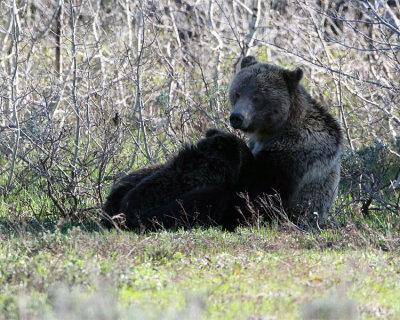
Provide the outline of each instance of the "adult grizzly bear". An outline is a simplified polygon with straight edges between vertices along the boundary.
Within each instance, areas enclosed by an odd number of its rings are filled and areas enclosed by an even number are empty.
[[[232,134],[222,132],[218,130],[213,129],[207,131],[206,136],[195,145],[187,146],[168,162],[165,164],[136,171],[124,178],[114,186],[104,205],[103,209],[111,219],[116,216],[121,213],[125,215],[125,227],[145,229],[161,226],[167,228],[185,226],[196,224],[204,225],[223,224],[224,217],[227,207],[231,202],[230,198],[237,186],[243,184],[242,177],[247,177],[249,168],[253,160],[252,153],[244,141]],[[104,219],[103,224],[108,227],[113,226],[110,219]],[[183,198],[187,211],[178,201]]]
[[[300,83],[303,75],[302,69],[297,68],[293,72],[277,66],[257,62],[254,57],[248,56],[243,59],[239,70],[231,82],[229,89],[229,98],[232,109],[230,120],[232,127],[248,134],[249,138],[249,145],[255,158],[251,175],[252,179],[242,189],[249,192],[250,200],[264,193],[269,194],[276,192],[280,194],[283,205],[294,219],[304,221],[316,218],[324,222],[336,196],[340,175],[339,159],[342,147],[342,131],[337,121],[309,95]]]

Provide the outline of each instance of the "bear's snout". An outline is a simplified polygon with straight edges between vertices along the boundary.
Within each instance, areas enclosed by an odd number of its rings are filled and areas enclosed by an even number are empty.
[[[243,115],[242,115],[238,113],[232,113],[230,116],[230,120],[231,126],[235,129],[241,129],[243,122],[244,118]]]

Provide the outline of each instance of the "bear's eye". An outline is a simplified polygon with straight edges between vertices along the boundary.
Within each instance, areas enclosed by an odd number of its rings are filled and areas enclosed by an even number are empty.
[[[253,95],[252,100],[254,103],[259,103],[260,102],[260,98],[256,96],[254,96]]]
[[[236,101],[237,100],[240,98],[240,94],[239,93],[235,93],[234,97]]]

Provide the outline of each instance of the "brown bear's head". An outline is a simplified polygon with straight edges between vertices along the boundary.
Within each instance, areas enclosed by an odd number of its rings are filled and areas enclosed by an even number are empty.
[[[240,69],[235,76],[232,81],[229,88],[229,97],[232,110],[230,117],[230,121],[233,128],[242,130],[242,131],[259,135],[270,135],[276,133],[286,122],[289,116],[292,97],[296,94],[298,86],[303,74],[302,70],[298,68],[293,71],[287,70],[277,66],[257,62],[255,58],[251,56],[247,56],[242,60]]]

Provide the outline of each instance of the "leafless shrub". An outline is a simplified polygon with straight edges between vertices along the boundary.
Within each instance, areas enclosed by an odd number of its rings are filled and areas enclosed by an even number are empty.
[[[390,145],[375,141],[372,145],[358,149],[353,152],[347,151],[344,155],[342,161],[342,182],[340,192],[346,196],[342,197],[341,207],[356,205],[356,210],[361,215],[367,217],[384,212],[387,214],[381,216],[389,223],[394,214],[400,212],[400,195],[399,190],[400,168],[398,165],[398,156],[390,152],[391,149],[399,149],[400,140],[395,144]]]

